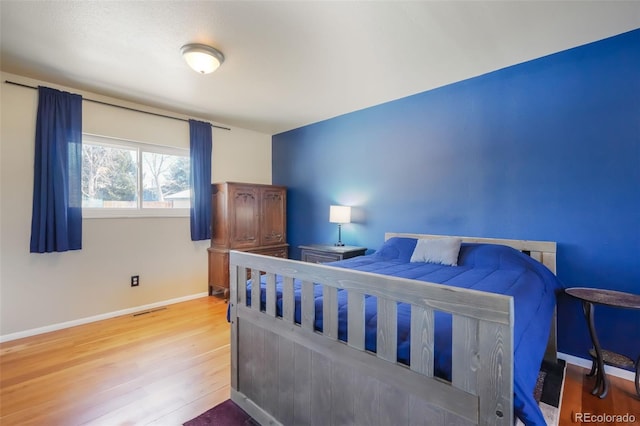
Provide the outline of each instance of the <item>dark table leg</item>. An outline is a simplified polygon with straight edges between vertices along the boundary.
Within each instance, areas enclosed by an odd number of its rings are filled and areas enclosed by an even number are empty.
[[[594,304],[583,300],[583,310],[588,323],[590,336],[596,353],[596,359],[597,365],[595,373],[596,373],[596,383],[594,388],[591,393],[598,396],[601,399],[606,397],[609,385],[604,368],[604,364],[602,352],[595,329],[594,318]]]
[[[640,398],[640,356],[639,356],[636,362],[636,392]]]
[[[585,375],[588,377],[592,377],[597,374],[598,369],[597,366],[597,359],[593,359],[592,362],[592,364],[590,372]]]

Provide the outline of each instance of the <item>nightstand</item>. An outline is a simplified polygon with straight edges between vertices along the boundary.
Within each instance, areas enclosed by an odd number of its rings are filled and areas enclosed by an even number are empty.
[[[338,261],[364,255],[367,249],[365,247],[347,246],[322,245],[320,244],[312,244],[310,245],[302,245],[298,247],[301,249],[301,260],[305,262],[318,263],[324,263]]]

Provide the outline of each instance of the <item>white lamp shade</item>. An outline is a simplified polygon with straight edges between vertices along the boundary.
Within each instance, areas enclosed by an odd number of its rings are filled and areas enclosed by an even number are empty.
[[[330,205],[330,216],[329,221],[332,223],[350,223],[351,219],[351,207],[346,206]]]
[[[213,72],[221,65],[224,60],[224,55],[217,50],[209,46],[198,44],[189,44],[182,47],[181,50],[183,56],[188,65],[197,72],[203,74],[207,74]]]

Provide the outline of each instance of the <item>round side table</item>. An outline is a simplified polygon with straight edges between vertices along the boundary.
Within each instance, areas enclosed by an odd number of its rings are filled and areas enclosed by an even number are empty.
[[[605,373],[604,366],[606,364],[621,368],[635,367],[635,384],[636,392],[640,397],[640,357],[635,361],[623,355],[602,349],[597,336],[594,323],[594,305],[598,304],[617,308],[640,309],[640,295],[610,290],[593,288],[574,287],[566,289],[566,293],[582,301],[584,315],[588,325],[593,347],[589,352],[593,360],[592,368],[588,376],[596,376],[596,384],[591,393],[601,398],[605,398],[608,392],[609,384]]]

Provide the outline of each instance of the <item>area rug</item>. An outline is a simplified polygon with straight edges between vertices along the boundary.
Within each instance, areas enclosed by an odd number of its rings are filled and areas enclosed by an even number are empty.
[[[539,405],[548,426],[558,426],[560,414],[566,364],[564,360],[558,360],[557,364],[546,361],[543,361],[534,392],[534,396]],[[524,424],[518,419],[517,426]]]
[[[548,426],[558,426],[559,422],[560,408],[562,397],[566,364],[563,360],[559,360],[556,364],[544,361],[540,370],[534,393]],[[201,426],[205,425],[228,426],[259,426],[259,423],[254,420],[243,410],[231,400],[227,400],[199,416],[185,423],[184,426]],[[522,425],[522,422],[518,420],[517,425]]]
[[[197,417],[183,424],[186,426],[201,426],[205,425],[228,426],[260,426],[259,423],[254,420],[243,410],[231,400],[227,400]]]

